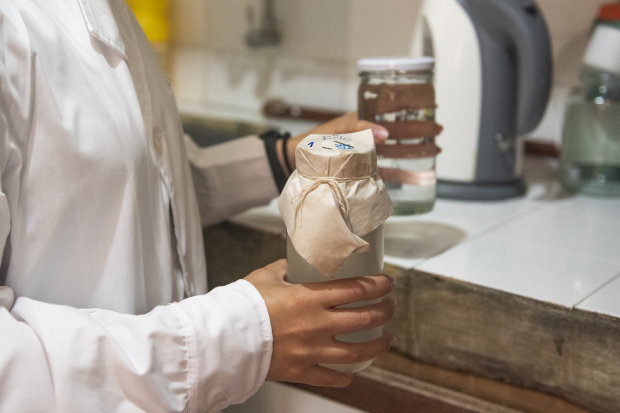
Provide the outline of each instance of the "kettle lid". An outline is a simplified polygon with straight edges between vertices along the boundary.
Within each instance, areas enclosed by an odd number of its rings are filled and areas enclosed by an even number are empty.
[[[407,71],[416,71],[431,70],[434,68],[435,60],[433,57],[425,57],[414,58],[410,57],[385,57],[365,58],[358,61],[357,63],[359,71],[384,71],[388,70]]]

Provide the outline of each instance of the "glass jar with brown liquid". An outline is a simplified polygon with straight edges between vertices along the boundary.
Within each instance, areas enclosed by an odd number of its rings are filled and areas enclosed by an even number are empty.
[[[435,144],[435,96],[433,82],[434,59],[429,57],[414,58],[402,57],[393,58],[370,58],[357,61],[361,79],[358,94],[358,117],[387,127],[389,134],[386,144],[377,146],[379,174],[387,187],[394,206],[394,215],[422,214],[430,211],[434,208],[436,189],[435,156],[441,151]]]

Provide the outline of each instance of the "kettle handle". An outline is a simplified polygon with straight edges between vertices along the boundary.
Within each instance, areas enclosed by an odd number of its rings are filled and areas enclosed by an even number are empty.
[[[489,34],[504,44],[513,54],[517,69],[517,135],[522,135],[532,131],[538,125],[545,111],[550,91],[552,78],[552,61],[551,48],[548,30],[543,15],[534,0],[461,0],[470,14],[472,20]]]

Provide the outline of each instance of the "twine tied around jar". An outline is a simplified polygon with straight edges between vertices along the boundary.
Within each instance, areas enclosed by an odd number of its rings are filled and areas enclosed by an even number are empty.
[[[338,184],[365,180],[375,178],[379,175],[375,172],[374,174],[359,177],[349,178],[325,177],[309,177],[298,172],[299,176],[314,181],[310,184],[305,186],[302,191],[291,199],[291,203],[294,208],[294,227],[292,233],[296,231],[297,217],[300,216],[300,227],[303,227],[303,208],[304,202],[308,195],[324,184],[328,185],[331,191],[335,196],[336,205],[349,229],[352,227],[349,218],[350,206],[348,200],[342,189]]]

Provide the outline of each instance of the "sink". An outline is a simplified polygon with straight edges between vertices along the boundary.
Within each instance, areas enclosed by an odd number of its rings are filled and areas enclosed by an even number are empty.
[[[436,222],[412,221],[414,222],[396,222],[388,220],[385,224],[385,254],[394,257],[410,259],[424,259],[433,257],[454,246],[464,240],[467,234],[459,228],[442,223]]]
[[[265,126],[223,119],[181,115],[183,129],[196,143],[200,147],[206,147],[249,135],[257,135],[265,132],[269,129]]]

